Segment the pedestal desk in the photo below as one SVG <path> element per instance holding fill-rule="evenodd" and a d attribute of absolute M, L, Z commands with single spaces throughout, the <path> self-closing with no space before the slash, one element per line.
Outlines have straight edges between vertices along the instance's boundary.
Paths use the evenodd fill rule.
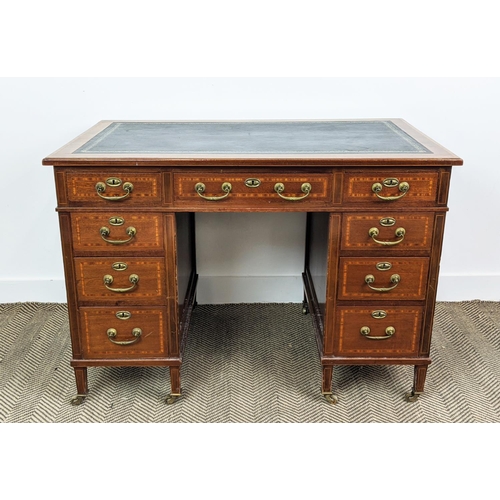
<path fill-rule="evenodd" d="M 71 403 L 80 404 L 88 394 L 87 368 L 103 366 L 169 366 L 171 391 L 165 402 L 172 403 L 181 395 L 180 369 L 196 296 L 197 275 L 194 220 L 196 212 L 307 212 L 303 313 L 310 315 L 322 365 L 322 392 L 331 404 L 338 400 L 331 390 L 334 365 L 414 364 L 414 384 L 405 397 L 412 402 L 423 392 L 428 365 L 442 242 L 452 166 L 463 164 L 462 160 L 399 118 L 374 120 L 188 122 L 102 121 L 42 161 L 54 167 L 64 264 L 72 348 L 77 394 Z"/>

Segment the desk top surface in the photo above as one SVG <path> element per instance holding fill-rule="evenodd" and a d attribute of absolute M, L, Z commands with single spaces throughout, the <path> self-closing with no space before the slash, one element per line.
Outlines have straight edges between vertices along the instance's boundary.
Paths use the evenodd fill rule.
<path fill-rule="evenodd" d="M 352 163 L 365 164 L 397 161 L 398 165 L 444 164 L 451 165 L 462 165 L 462 160 L 400 119 L 374 120 L 224 121 L 102 121 L 42 161 L 44 165 L 116 164 L 140 166 L 145 165 L 199 164 L 203 162 L 213 165 L 230 163 L 243 166 L 249 164 L 269 163 L 278 166 L 283 163 L 292 164 L 338 165 Z"/>

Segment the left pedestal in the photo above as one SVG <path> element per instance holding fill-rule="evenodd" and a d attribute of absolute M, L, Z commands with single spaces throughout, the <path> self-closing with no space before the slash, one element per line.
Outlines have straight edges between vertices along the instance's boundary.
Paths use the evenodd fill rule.
<path fill-rule="evenodd" d="M 86 170 L 59 167 L 55 169 L 61 235 L 73 356 L 71 363 L 75 371 L 77 393 L 71 402 L 75 405 L 81 404 L 88 393 L 87 368 L 103 366 L 169 366 L 171 390 L 165 402 L 172 403 L 181 395 L 180 368 L 182 361 L 182 348 L 195 298 L 196 278 L 194 247 L 194 215 L 187 213 L 169 213 L 164 199 L 163 176 L 162 171 L 151 169 L 138 174 L 130 169 L 108 170 L 104 173 L 101 169 Z"/>

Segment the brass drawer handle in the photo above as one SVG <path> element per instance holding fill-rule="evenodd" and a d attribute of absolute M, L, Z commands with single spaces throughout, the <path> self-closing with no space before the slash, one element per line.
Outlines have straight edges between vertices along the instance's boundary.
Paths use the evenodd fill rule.
<path fill-rule="evenodd" d="M 377 182 L 372 185 L 372 190 L 380 200 L 389 201 L 397 200 L 401 198 L 406 195 L 410 188 L 409 182 L 399 182 L 397 179 L 391 178 L 388 179 L 386 179 L 381 183 Z M 389 187 L 393 187 L 397 186 L 401 194 L 396 196 L 389 196 L 385 197 L 378 194 L 383 190 L 383 185 Z"/>
<path fill-rule="evenodd" d="M 393 283 L 392 287 L 381 288 L 373 287 L 372 285 L 375 281 L 375 277 L 370 274 L 365 276 L 365 282 L 369 287 L 371 289 L 378 292 L 387 292 L 397 287 L 400 282 L 401 278 L 398 274 L 393 274 L 390 279 L 391 283 Z"/>
<path fill-rule="evenodd" d="M 379 229 L 375 227 L 369 228 L 369 235 L 373 240 L 377 244 L 385 246 L 393 246 L 401 243 L 404 239 L 406 231 L 404 228 L 399 228 L 395 230 L 395 236 L 401 239 L 394 241 L 384 241 L 376 239 L 379 234 Z"/>
<path fill-rule="evenodd" d="M 221 187 L 222 191 L 226 193 L 221 196 L 206 196 L 202 194 L 205 192 L 206 187 L 204 183 L 200 182 L 195 185 L 195 190 L 198 195 L 202 198 L 209 201 L 219 201 L 224 199 L 228 197 L 232 189 L 232 185 L 228 182 L 224 182 Z"/>
<path fill-rule="evenodd" d="M 385 340 L 391 338 L 395 333 L 395 328 L 391 326 L 388 326 L 385 330 L 386 335 L 384 336 L 371 336 L 369 335 L 371 331 L 369 327 L 365 326 L 363 326 L 360 330 L 361 335 L 368 339 L 375 340 Z"/>
<path fill-rule="evenodd" d="M 142 330 L 139 328 L 134 328 L 132 331 L 132 335 L 134 339 L 127 341 L 117 341 L 113 339 L 117 336 L 117 330 L 113 328 L 109 328 L 107 331 L 108 340 L 114 344 L 124 346 L 133 344 L 139 341 L 142 334 Z"/>
<path fill-rule="evenodd" d="M 127 228 L 125 232 L 129 235 L 129 238 L 125 240 L 111 240 L 106 238 L 110 235 L 110 229 L 106 227 L 101 227 L 100 230 L 100 234 L 102 239 L 106 242 L 115 245 L 120 245 L 125 244 L 131 241 L 135 236 L 137 232 L 135 228 L 131 226 Z"/>
<path fill-rule="evenodd" d="M 95 187 L 97 193 L 102 199 L 110 201 L 117 201 L 122 200 L 128 197 L 132 192 L 134 188 L 132 182 L 125 182 L 123 185 L 123 190 L 127 192 L 121 196 L 110 196 L 112 197 L 102 195 L 106 190 L 106 183 L 102 182 L 98 182 Z M 121 185 L 121 180 L 117 179 L 119 180 Z"/>
<path fill-rule="evenodd" d="M 111 275 L 105 275 L 103 278 L 104 284 L 108 290 L 118 293 L 123 293 L 131 291 L 136 287 L 138 282 L 139 282 L 139 276 L 135 274 L 131 274 L 129 277 L 129 280 L 132 284 L 132 286 L 127 288 L 112 288 L 108 285 L 110 285 L 113 283 L 114 279 Z"/>
<path fill-rule="evenodd" d="M 285 188 L 284 184 L 282 183 L 276 183 L 274 187 L 274 191 L 283 199 L 290 201 L 299 201 L 304 199 L 309 196 L 310 193 L 312 189 L 312 187 L 310 183 L 303 183 L 301 186 L 301 191 L 306 194 L 303 196 L 298 197 L 290 196 L 284 196 L 280 193 L 284 192 Z"/>

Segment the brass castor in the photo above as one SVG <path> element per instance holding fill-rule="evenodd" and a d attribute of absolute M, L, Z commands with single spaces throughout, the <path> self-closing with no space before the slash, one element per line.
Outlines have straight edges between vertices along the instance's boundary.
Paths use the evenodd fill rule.
<path fill-rule="evenodd" d="M 179 394 L 171 394 L 166 398 L 165 403 L 171 405 L 169 404 L 174 404 L 181 395 Z"/>
<path fill-rule="evenodd" d="M 325 399 L 331 404 L 336 404 L 338 401 L 338 397 L 332 394 L 324 394 Z"/>
<path fill-rule="evenodd" d="M 309 313 L 309 308 L 307 303 L 305 301 L 302 305 L 302 312 L 305 316 L 306 315 Z"/>
<path fill-rule="evenodd" d="M 71 405 L 76 406 L 81 405 L 84 401 L 86 396 L 84 395 L 78 395 L 71 399 Z"/>
<path fill-rule="evenodd" d="M 416 402 L 421 393 L 418 393 L 412 390 L 413 391 L 405 393 L 405 398 L 407 402 Z"/>

